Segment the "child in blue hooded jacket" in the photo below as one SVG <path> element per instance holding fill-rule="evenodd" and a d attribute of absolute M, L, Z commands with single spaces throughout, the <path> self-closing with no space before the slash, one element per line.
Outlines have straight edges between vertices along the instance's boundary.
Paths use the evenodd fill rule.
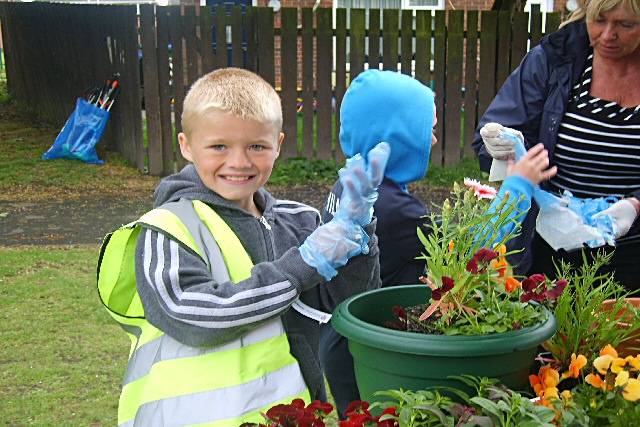
<path fill-rule="evenodd" d="M 391 151 L 374 210 L 378 223 L 376 231 L 380 252 L 380 270 L 382 286 L 415 284 L 424 272 L 425 261 L 416 259 L 423 249 L 415 230 L 420 226 L 427 235 L 429 231 L 424 217 L 430 213 L 424 203 L 409 193 L 406 185 L 421 180 L 427 174 L 431 148 L 437 141 L 433 131 L 437 121 L 433 92 L 426 86 L 409 76 L 391 71 L 368 70 L 358 75 L 351 83 L 342 101 L 340 112 L 340 145 L 345 157 L 349 158 L 359 153 L 364 156 L 381 141 L 390 143 Z M 328 324 L 323 326 L 320 344 L 320 360 L 341 418 L 348 403 L 360 399 L 353 370 L 353 361 L 347 347 L 347 342 Z M 547 169 L 549 164 L 548 154 L 539 143 L 518 162 L 509 166 L 508 174 L 490 210 L 508 193 L 511 200 L 518 200 L 518 211 L 528 211 L 534 187 L 555 174 L 555 168 Z M 337 209 L 342 190 L 339 180 L 331 190 L 322 213 L 323 222 L 330 221 Z"/>

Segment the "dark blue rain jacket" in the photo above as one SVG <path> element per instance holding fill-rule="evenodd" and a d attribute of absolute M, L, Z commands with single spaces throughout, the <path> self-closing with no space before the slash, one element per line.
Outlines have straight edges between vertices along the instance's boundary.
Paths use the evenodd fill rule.
<path fill-rule="evenodd" d="M 484 147 L 479 131 L 486 123 L 494 122 L 522 131 L 527 149 L 538 143 L 543 143 L 548 152 L 553 166 L 553 155 L 558 136 L 559 128 L 567 107 L 572 87 L 580 81 L 590 49 L 586 23 L 581 20 L 569 24 L 542 39 L 539 45 L 533 48 L 524 58 L 521 64 L 507 79 L 481 119 L 475 134 L 473 146 L 478 155 L 481 169 L 486 171 L 490 169 L 492 159 Z M 532 265 L 531 245 L 535 232 L 535 224 L 538 211 L 536 204 L 532 202 L 532 207 L 522 225 L 522 232 L 520 236 L 509 243 L 510 249 L 526 249 L 510 259 L 518 274 L 526 274 Z M 640 190 L 632 195 L 640 197 Z"/>

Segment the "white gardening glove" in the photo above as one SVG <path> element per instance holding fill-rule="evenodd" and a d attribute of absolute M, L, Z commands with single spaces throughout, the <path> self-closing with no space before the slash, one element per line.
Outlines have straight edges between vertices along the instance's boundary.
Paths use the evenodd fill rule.
<path fill-rule="evenodd" d="M 494 159 L 503 160 L 515 159 L 515 142 L 513 138 L 507 137 L 515 135 L 520 141 L 525 142 L 522 133 L 516 130 L 506 127 L 505 127 L 498 123 L 487 123 L 481 128 L 480 133 L 487 151 Z"/>
<path fill-rule="evenodd" d="M 623 199 L 613 204 L 608 208 L 593 216 L 594 219 L 604 215 L 609 215 L 613 221 L 614 229 L 614 235 L 616 239 L 626 235 L 634 222 L 638 214 L 635 206 L 629 199 Z"/>
<path fill-rule="evenodd" d="M 494 159 L 491 166 L 489 177 L 489 181 L 500 181 L 505 179 L 508 165 L 507 160 L 515 158 L 515 145 L 517 140 L 524 142 L 523 134 L 516 130 L 503 126 L 498 123 L 487 123 L 481 128 L 480 133 L 487 151 Z"/>

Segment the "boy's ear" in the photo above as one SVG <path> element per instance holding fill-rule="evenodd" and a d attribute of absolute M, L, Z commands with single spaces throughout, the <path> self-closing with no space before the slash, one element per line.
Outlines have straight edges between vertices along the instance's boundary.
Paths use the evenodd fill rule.
<path fill-rule="evenodd" d="M 282 144 L 283 144 L 285 138 L 285 134 L 282 132 L 280 132 L 278 138 L 277 144 L 276 157 L 278 157 L 280 153 Z"/>
<path fill-rule="evenodd" d="M 178 135 L 178 140 L 180 148 L 181 153 L 184 158 L 190 162 L 193 162 L 192 157 L 190 145 L 189 145 L 187 136 L 182 132 L 181 131 Z"/>

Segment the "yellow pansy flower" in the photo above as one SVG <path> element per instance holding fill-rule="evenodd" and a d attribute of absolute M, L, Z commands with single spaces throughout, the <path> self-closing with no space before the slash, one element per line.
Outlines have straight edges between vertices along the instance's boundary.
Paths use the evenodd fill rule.
<path fill-rule="evenodd" d="M 622 392 L 623 396 L 626 400 L 634 402 L 640 399 L 640 380 L 632 378 L 627 381 L 627 382 Z"/>
<path fill-rule="evenodd" d="M 620 358 L 616 358 L 612 360 L 610 368 L 611 372 L 617 374 L 623 371 L 626 364 L 627 363 L 625 359 Z"/>
<path fill-rule="evenodd" d="M 593 366 L 597 369 L 600 374 L 605 375 L 609 369 L 613 360 L 614 360 L 614 357 L 609 354 L 605 354 L 596 358 L 593 363 Z"/>
<path fill-rule="evenodd" d="M 615 381 L 615 387 L 621 387 L 625 385 L 628 382 L 629 378 L 629 372 L 623 370 L 617 374 Z"/>
<path fill-rule="evenodd" d="M 626 356 L 625 361 L 631 366 L 632 370 L 636 370 L 636 371 L 640 370 L 640 354 L 635 357 L 631 356 Z"/>

